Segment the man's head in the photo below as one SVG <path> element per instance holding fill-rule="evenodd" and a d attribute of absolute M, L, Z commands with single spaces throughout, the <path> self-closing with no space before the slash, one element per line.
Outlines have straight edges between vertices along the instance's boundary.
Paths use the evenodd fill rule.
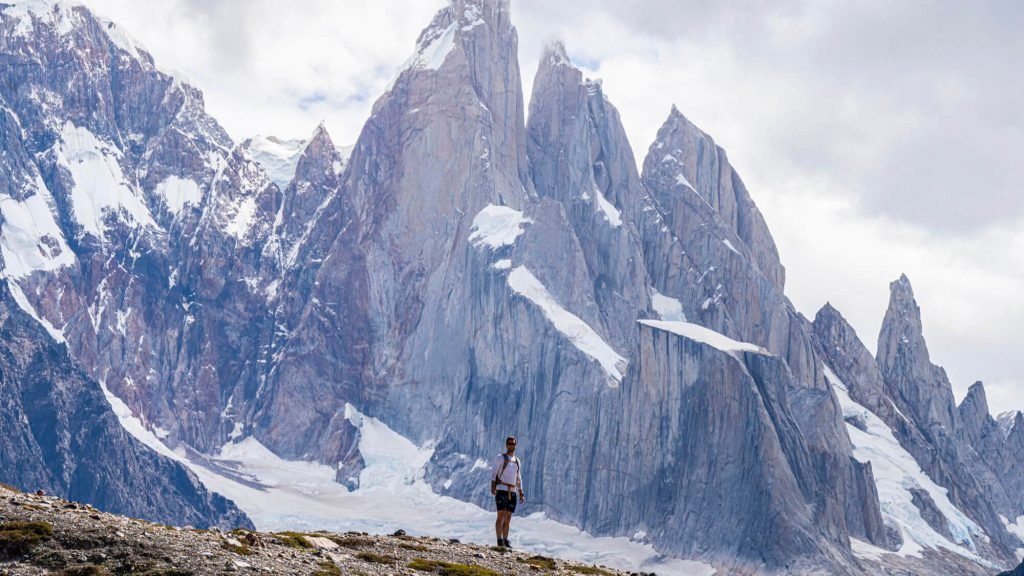
<path fill-rule="evenodd" d="M 512 453 L 516 450 L 517 441 L 514 436 L 511 436 L 506 439 L 506 448 L 508 453 Z"/>

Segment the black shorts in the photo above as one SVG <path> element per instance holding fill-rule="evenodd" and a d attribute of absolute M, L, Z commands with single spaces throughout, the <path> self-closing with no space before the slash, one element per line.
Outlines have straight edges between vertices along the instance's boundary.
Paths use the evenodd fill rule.
<path fill-rule="evenodd" d="M 503 490 L 497 490 L 495 497 L 496 506 L 498 511 L 503 511 L 514 512 L 516 507 L 517 502 L 516 493 Z"/>

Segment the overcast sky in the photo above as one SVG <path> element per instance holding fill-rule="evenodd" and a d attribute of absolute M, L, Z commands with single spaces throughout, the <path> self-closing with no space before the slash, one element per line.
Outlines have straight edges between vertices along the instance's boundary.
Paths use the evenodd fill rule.
<path fill-rule="evenodd" d="M 833 2 L 781 0 L 724 3 L 680 0 L 512 0 L 513 16 L 520 33 L 520 59 L 527 101 L 540 52 L 549 39 L 564 39 L 571 58 L 590 76 L 603 79 L 606 93 L 619 110 L 640 162 L 673 104 L 724 147 L 766 218 L 787 269 L 787 294 L 809 319 L 828 300 L 850 320 L 872 353 L 888 300 L 888 284 L 905 272 L 914 286 L 933 362 L 946 367 L 959 399 L 976 379 L 985 381 L 992 412 L 1024 407 L 1024 202 L 1024 5 L 1017 1 L 923 1 Z M 264 0 L 85 0 L 95 11 L 121 24 L 153 54 L 160 67 L 177 73 L 205 91 L 208 109 L 237 141 L 256 133 L 300 138 L 308 136 L 322 119 L 338 145 L 353 143 L 373 103 L 414 48 L 415 38 L 445 0 L 295 0 L 288 2 Z"/>

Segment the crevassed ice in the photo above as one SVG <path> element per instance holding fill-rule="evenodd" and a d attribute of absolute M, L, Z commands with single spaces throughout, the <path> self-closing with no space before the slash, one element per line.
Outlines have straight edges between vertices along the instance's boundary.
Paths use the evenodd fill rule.
<path fill-rule="evenodd" d="M 538 306 L 549 321 L 560 332 L 579 350 L 600 364 L 615 385 L 622 380 L 623 374 L 627 361 L 620 355 L 587 323 L 561 306 L 538 279 L 524 266 L 518 266 L 509 275 L 507 283 L 514 292 L 526 298 Z"/>
<path fill-rule="evenodd" d="M 828 365 L 824 365 L 824 373 L 836 392 L 845 417 L 858 419 L 864 423 L 865 431 L 848 423 L 847 430 L 854 448 L 853 456 L 861 463 L 871 463 L 882 514 L 885 523 L 898 529 L 903 537 L 903 545 L 895 554 L 902 556 L 920 556 L 924 548 L 942 548 L 978 562 L 987 563 L 975 553 L 974 536 L 984 536 L 982 529 L 952 504 L 948 497 L 948 491 L 933 482 L 908 452 L 904 450 L 887 425 L 873 413 L 852 399 L 846 386 Z M 947 521 L 948 530 L 957 542 L 951 542 L 933 529 L 921 516 L 920 512 L 913 502 L 912 488 L 918 488 L 927 492 Z M 885 552 L 871 552 L 870 545 L 863 543 L 855 551 L 869 557 Z"/>
<path fill-rule="evenodd" d="M 524 216 L 522 212 L 506 206 L 500 206 L 489 204 L 475 216 L 472 225 L 469 241 L 478 247 L 485 246 L 493 249 L 514 244 L 520 235 L 524 233 L 524 225 L 533 221 Z"/>
<path fill-rule="evenodd" d="M 258 135 L 250 138 L 248 149 L 253 160 L 260 164 L 274 183 L 283 191 L 294 178 L 297 166 L 308 142 L 307 140 L 282 140 L 272 136 L 268 137 Z"/>

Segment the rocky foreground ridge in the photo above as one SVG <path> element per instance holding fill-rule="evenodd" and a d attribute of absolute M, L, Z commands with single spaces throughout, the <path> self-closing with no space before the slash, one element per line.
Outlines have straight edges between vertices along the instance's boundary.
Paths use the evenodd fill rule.
<path fill-rule="evenodd" d="M 91 506 L 51 496 L 22 493 L 0 486 L 0 576 L 24 576 L 46 574 L 85 576 L 126 575 L 173 576 L 238 574 L 335 576 L 340 575 L 416 575 L 439 574 L 480 576 L 549 574 L 566 575 L 582 574 L 616 576 L 628 573 L 608 568 L 591 566 L 509 550 L 425 537 L 414 537 L 399 533 L 387 537 L 362 533 L 265 533 L 239 529 L 229 531 L 174 527 L 101 512 Z"/>

